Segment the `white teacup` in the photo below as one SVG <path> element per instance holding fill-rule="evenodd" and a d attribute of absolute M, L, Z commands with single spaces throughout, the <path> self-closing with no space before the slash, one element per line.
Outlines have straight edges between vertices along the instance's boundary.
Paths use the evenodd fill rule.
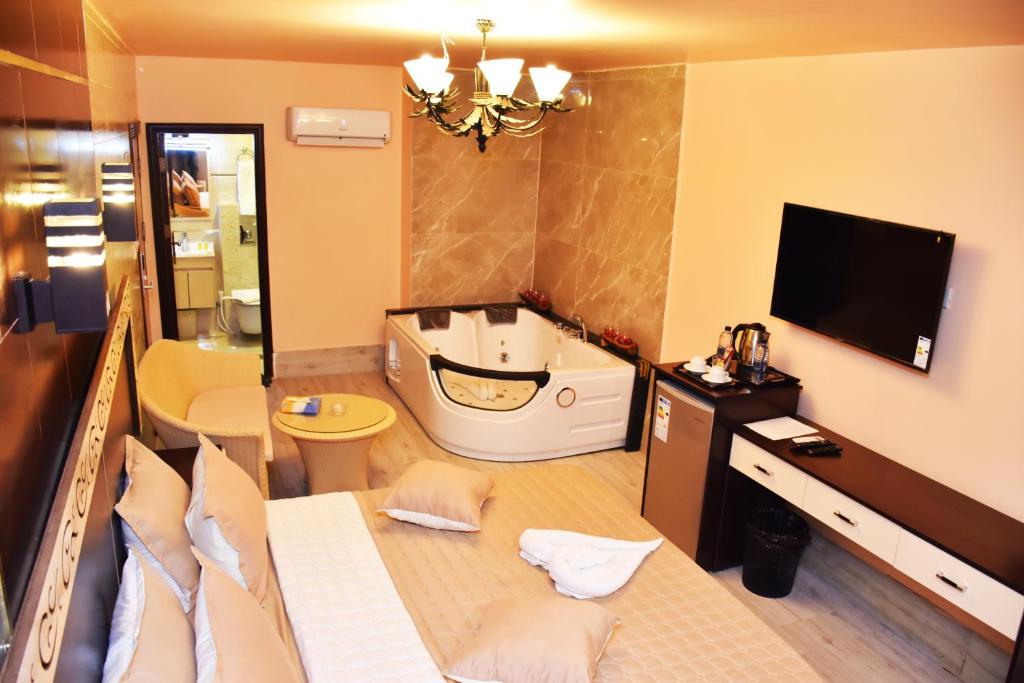
<path fill-rule="evenodd" d="M 705 370 L 707 366 L 704 357 L 697 355 L 691 358 L 689 362 L 690 368 L 694 371 L 701 371 Z"/>
<path fill-rule="evenodd" d="M 709 371 L 709 375 L 712 380 L 718 382 L 722 382 L 727 380 L 729 376 L 725 368 L 721 366 L 712 366 Z"/>

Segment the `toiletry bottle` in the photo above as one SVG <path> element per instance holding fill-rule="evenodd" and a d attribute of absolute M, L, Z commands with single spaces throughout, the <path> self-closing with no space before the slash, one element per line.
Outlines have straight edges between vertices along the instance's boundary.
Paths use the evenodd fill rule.
<path fill-rule="evenodd" d="M 724 357 L 727 350 L 733 346 L 732 326 L 726 325 L 719 337 L 716 355 L 719 357 Z"/>

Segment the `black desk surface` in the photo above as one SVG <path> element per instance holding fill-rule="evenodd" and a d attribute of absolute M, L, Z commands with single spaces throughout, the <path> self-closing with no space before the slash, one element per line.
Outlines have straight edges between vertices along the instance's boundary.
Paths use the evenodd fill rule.
<path fill-rule="evenodd" d="M 771 441 L 741 424 L 732 425 L 735 433 L 844 494 L 1014 589 L 1024 594 L 1024 523 L 1016 520 L 805 418 L 796 415 L 795 419 L 815 427 L 820 435 L 842 446 L 844 450 L 840 458 L 815 458 L 793 454 L 789 449 L 790 439 Z"/>

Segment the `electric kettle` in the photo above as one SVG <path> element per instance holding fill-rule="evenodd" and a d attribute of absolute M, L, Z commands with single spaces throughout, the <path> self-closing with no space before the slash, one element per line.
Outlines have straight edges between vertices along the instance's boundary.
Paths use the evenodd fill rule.
<path fill-rule="evenodd" d="M 761 323 L 752 323 L 748 324 L 738 324 L 733 327 L 734 346 L 736 353 L 737 364 L 749 367 L 752 363 L 754 351 L 759 341 L 767 343 L 768 333 L 765 326 Z"/>

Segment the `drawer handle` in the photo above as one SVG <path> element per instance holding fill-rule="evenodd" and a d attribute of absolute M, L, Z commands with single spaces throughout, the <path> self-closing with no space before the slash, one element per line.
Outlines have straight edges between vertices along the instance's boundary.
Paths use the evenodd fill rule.
<path fill-rule="evenodd" d="M 754 468 L 767 476 L 771 477 L 774 476 L 772 471 L 771 471 L 759 464 L 754 464 Z"/>
<path fill-rule="evenodd" d="M 946 576 L 942 571 L 936 573 L 936 577 L 943 582 L 948 585 L 960 592 L 964 594 L 967 590 L 967 585 L 960 584 Z"/>
<path fill-rule="evenodd" d="M 858 522 L 852 519 L 844 514 L 838 510 L 833 511 L 833 515 L 849 525 L 854 527 L 858 527 Z"/>

